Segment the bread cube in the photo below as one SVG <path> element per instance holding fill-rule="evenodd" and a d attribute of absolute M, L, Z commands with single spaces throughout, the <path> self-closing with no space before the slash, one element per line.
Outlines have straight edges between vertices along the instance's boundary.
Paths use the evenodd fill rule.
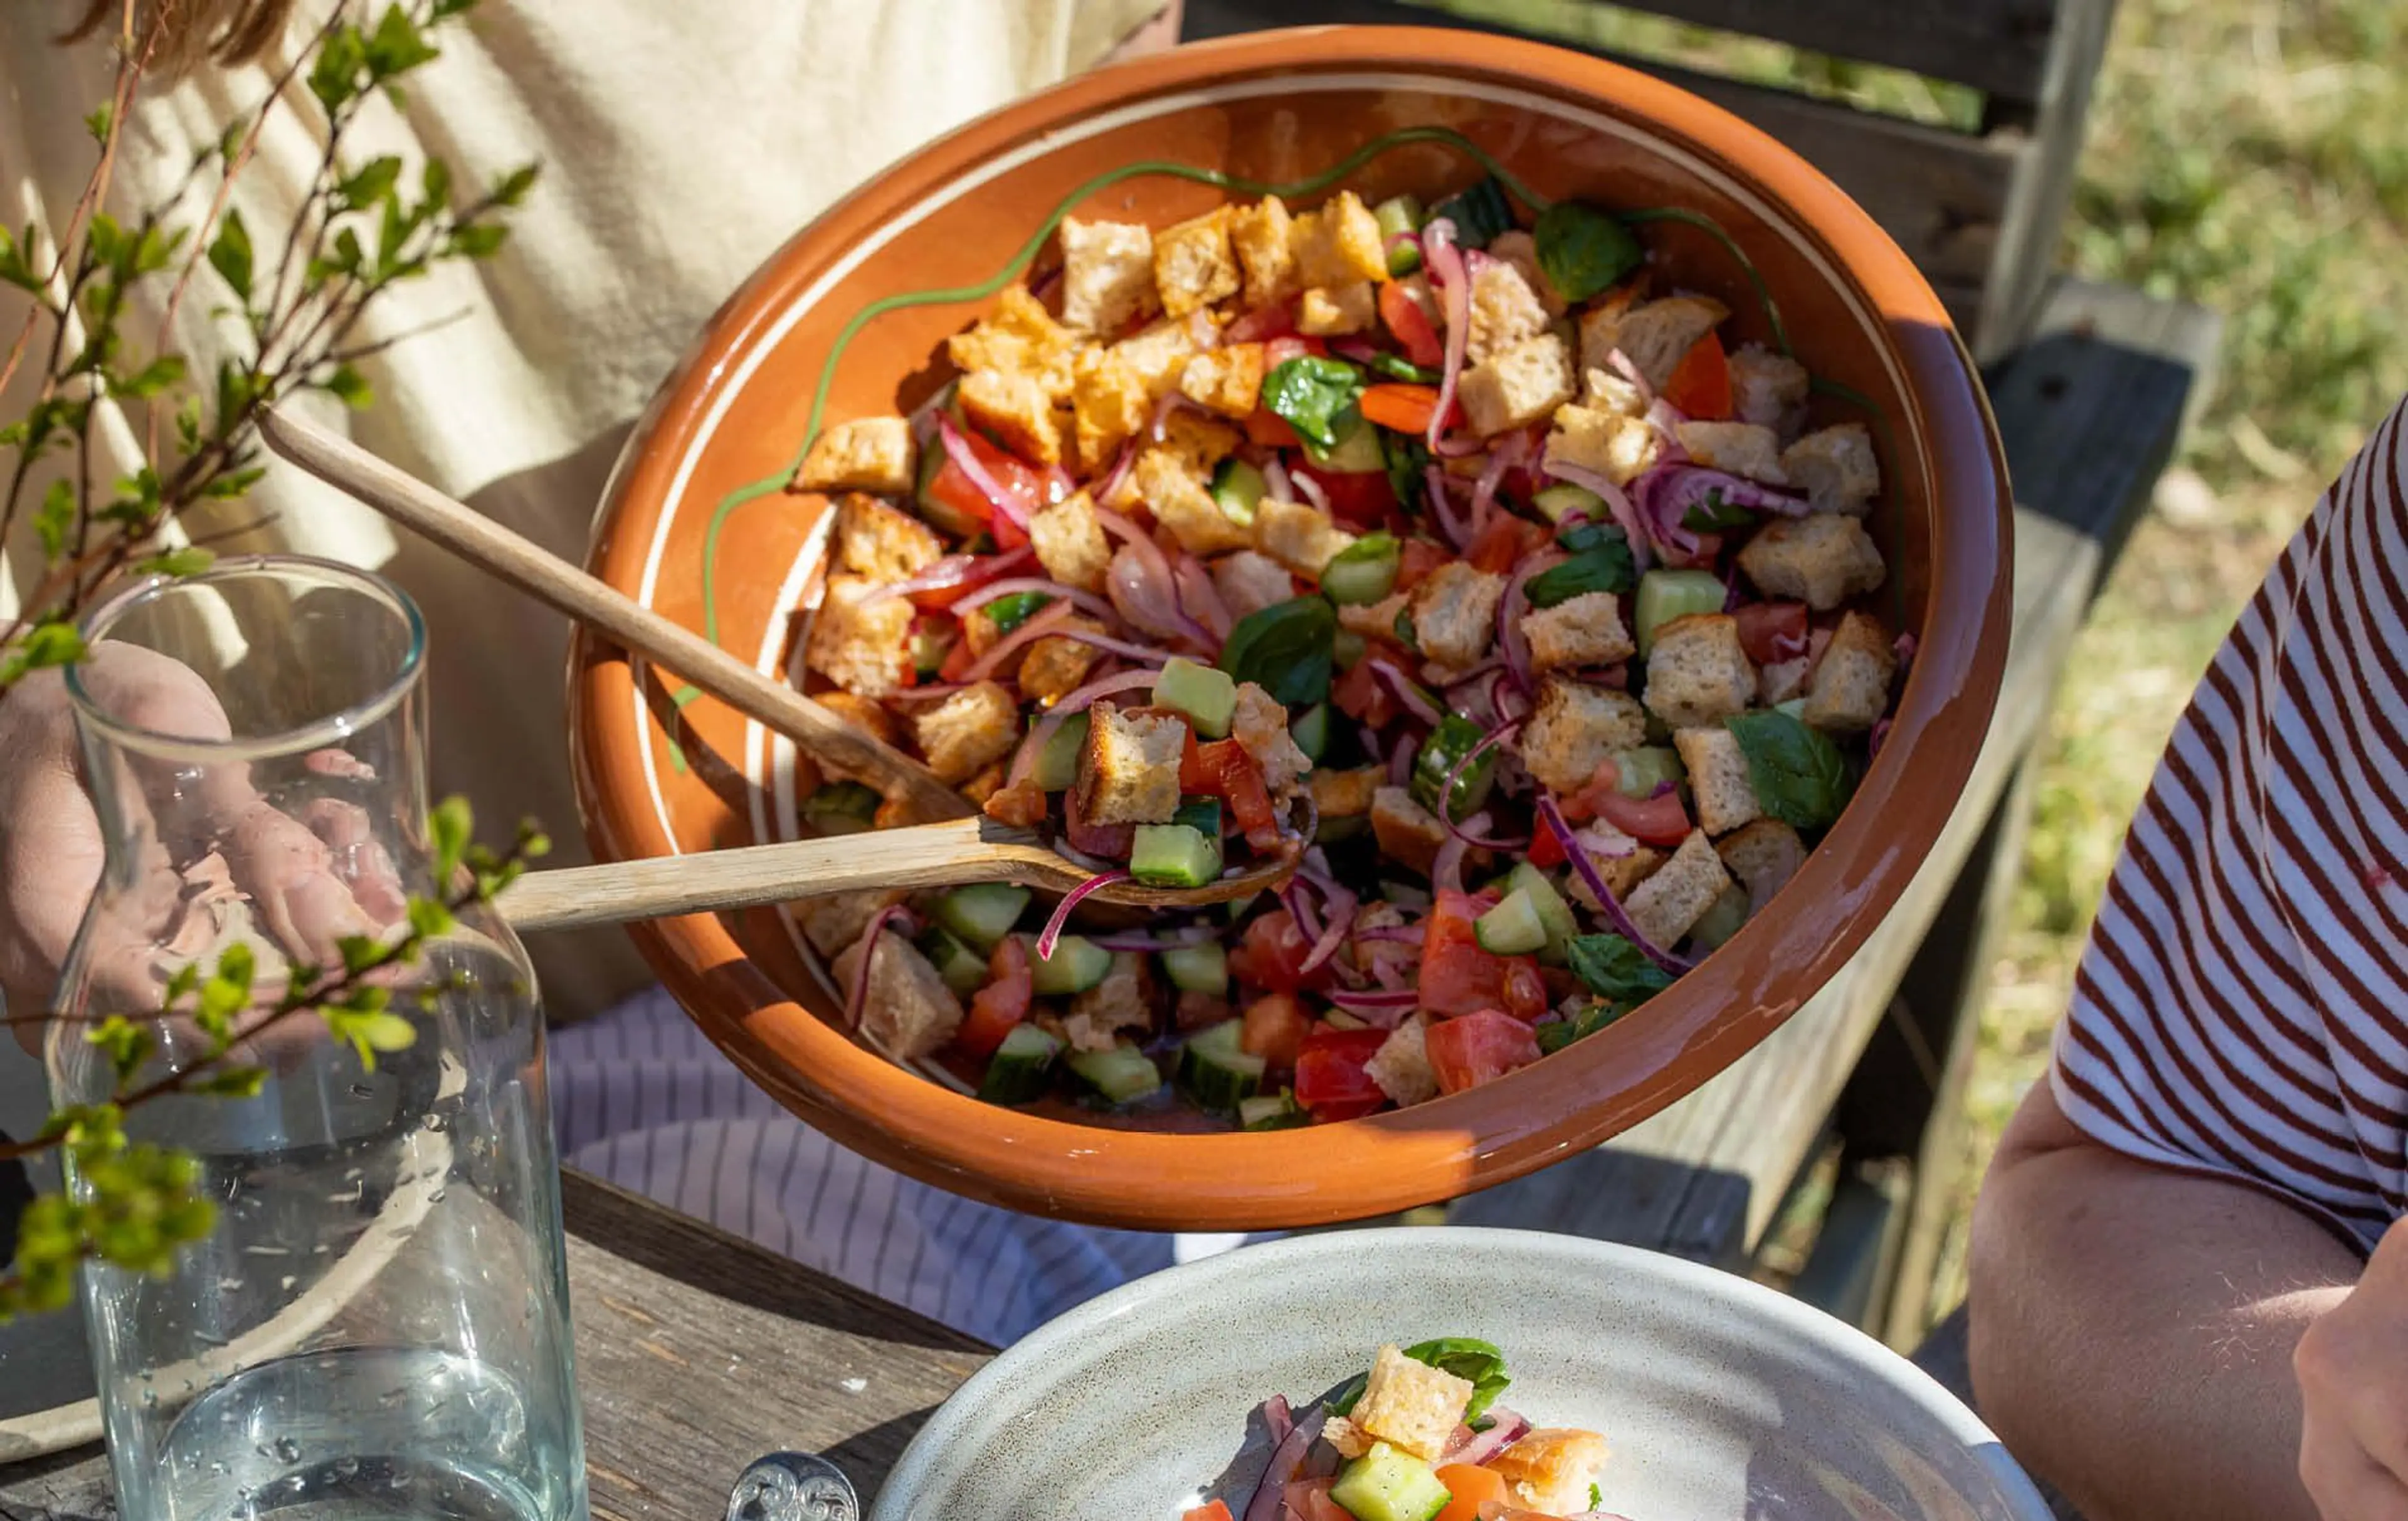
<path fill-rule="evenodd" d="M 840 690 L 820 693 L 814 699 L 821 707 L 883 743 L 892 744 L 898 739 L 895 718 L 881 702 Z"/>
<path fill-rule="evenodd" d="M 1740 568 L 1767 597 L 1802 600 L 1818 612 L 1832 610 L 1850 598 L 1880 588 L 1886 571 L 1878 548 L 1856 518 L 1819 511 L 1802 517 L 1778 519 L 1764 525 L 1740 551 L 1736 560 Z"/>
<path fill-rule="evenodd" d="M 1531 668 L 1535 673 L 1568 667 L 1608 666 L 1628 659 L 1635 652 L 1634 642 L 1621 617 L 1619 598 L 1612 593 L 1598 591 L 1581 594 L 1553 607 L 1527 613 L 1521 625 L 1529 652 Z"/>
<path fill-rule="evenodd" d="M 1044 465 L 1058 464 L 1062 458 L 1062 435 L 1056 397 L 1046 383 L 1029 370 L 976 370 L 961 379 L 955 395 L 967 419 L 996 438 L 1011 452 Z"/>
<path fill-rule="evenodd" d="M 1309 336 L 1341 336 L 1364 332 L 1371 328 L 1376 319 L 1376 292 L 1369 282 L 1357 282 L 1343 286 L 1308 288 L 1303 294 L 1297 318 L 1298 331 Z"/>
<path fill-rule="evenodd" d="M 1071 998 L 1063 1023 L 1074 1048 L 1092 1051 L 1111 1049 L 1121 1030 L 1151 1026 L 1152 1014 L 1144 990 L 1143 957 L 1125 954 L 1115 954 L 1104 979 Z"/>
<path fill-rule="evenodd" d="M 1550 316 L 1523 272 L 1512 263 L 1495 259 L 1484 261 L 1470 280 L 1466 363 L 1477 366 L 1546 329 Z"/>
<path fill-rule="evenodd" d="M 1547 278 L 1538 261 L 1534 236 L 1527 231 L 1514 229 L 1492 237 L 1484 251 L 1491 259 L 1501 261 L 1515 269 L 1536 299 L 1547 321 L 1563 316 L 1570 305 Z"/>
<path fill-rule="evenodd" d="M 1812 383 L 1808 370 L 1795 359 L 1768 351 L 1758 344 L 1744 345 L 1730 356 L 1729 368 L 1735 411 L 1742 422 L 1778 429 L 1795 409 L 1804 405 Z"/>
<path fill-rule="evenodd" d="M 1088 739 L 1081 756 L 1078 779 L 1086 819 L 1098 825 L 1168 823 L 1180 800 L 1180 767 L 1187 732 L 1185 725 L 1173 717 L 1143 712 L 1122 714 L 1111 702 L 1100 700 L 1092 706 Z"/>
<path fill-rule="evenodd" d="M 1627 485 L 1657 462 L 1665 449 L 1661 433 L 1640 415 L 1604 410 L 1579 404 L 1568 404 L 1555 410 L 1553 429 L 1547 437 L 1543 457 L 1546 463 L 1570 465 L 1598 473 L 1617 485 Z"/>
<path fill-rule="evenodd" d="M 1394 645 L 1403 639 L 1397 627 L 1398 615 L 1407 613 L 1411 597 L 1407 593 L 1393 593 L 1376 604 L 1348 604 L 1338 607 L 1338 621 L 1340 628 L 1355 633 L 1368 640 L 1384 641 Z"/>
<path fill-rule="evenodd" d="M 1168 449 L 1157 447 L 1140 452 L 1130 475 L 1138 494 L 1156 520 L 1190 554 L 1206 555 L 1249 547 L 1254 541 L 1252 527 L 1232 521 L 1207 487 L 1199 473 Z"/>
<path fill-rule="evenodd" d="M 1238 293 L 1241 274 L 1231 244 L 1230 228 L 1234 208 L 1224 206 L 1155 234 L 1154 245 L 1154 270 L 1155 284 L 1166 313 L 1179 319 Z"/>
<path fill-rule="evenodd" d="M 1177 387 L 1187 363 L 1198 351 L 1195 337 L 1186 322 L 1161 320 L 1111 346 L 1111 354 L 1146 395 L 1148 408 Z"/>
<path fill-rule="evenodd" d="M 1378 792 L 1385 783 L 1384 768 L 1369 766 L 1349 770 L 1312 769 L 1305 780 L 1319 817 L 1324 820 L 1369 815 Z"/>
<path fill-rule="evenodd" d="M 1013 749 L 1021 734 L 1017 706 L 1010 692 L 999 682 L 982 681 L 953 693 L 933 706 L 922 707 L 913 716 L 914 739 L 932 771 L 951 785 L 960 783 Z"/>
<path fill-rule="evenodd" d="M 858 981 L 865 956 L 869 968 L 860 1015 L 860 1032 L 872 1047 L 899 1062 L 929 1055 L 952 1039 L 963 1020 L 963 1006 L 934 968 L 903 934 L 880 933 L 873 941 L 864 934 L 837 958 L 831 971 L 837 985 L 849 989 Z"/>
<path fill-rule="evenodd" d="M 1484 438 L 1527 425 L 1549 415 L 1575 395 L 1575 381 L 1570 352 L 1561 337 L 1550 331 L 1526 339 L 1479 366 L 1465 369 L 1458 381 L 1457 395 L 1472 430 Z"/>
<path fill-rule="evenodd" d="M 1771 485 L 1785 485 L 1789 481 L 1782 467 L 1780 444 L 1770 427 L 1742 423 L 1693 421 L 1677 423 L 1675 432 L 1680 443 L 1696 463 Z"/>
<path fill-rule="evenodd" d="M 796 901 L 791 907 L 810 944 L 823 956 L 834 957 L 854 943 L 876 914 L 908 897 L 904 889 L 817 895 Z"/>
<path fill-rule="evenodd" d="M 1242 343 L 1200 352 L 1188 359 L 1181 374 L 1180 388 L 1188 398 L 1224 417 L 1243 418 L 1259 409 L 1261 385 L 1266 367 L 1266 348 L 1260 343 Z"/>
<path fill-rule="evenodd" d="M 1083 684 L 1103 653 L 1097 647 L 1065 635 L 1049 634 L 1028 644 L 1014 679 L 1024 697 L 1051 705 Z M 1101 626 L 1091 620 L 1073 616 L 1063 621 L 1062 629 L 1078 628 L 1093 633 L 1103 633 Z"/>
<path fill-rule="evenodd" d="M 1736 620 L 1727 614 L 1700 614 L 1676 619 L 1657 628 L 1648 660 L 1645 702 L 1648 709 L 1674 729 L 1713 725 L 1746 710 L 1755 696 L 1757 676 L 1740 640 Z"/>
<path fill-rule="evenodd" d="M 1462 561 L 1450 561 L 1425 577 L 1412 590 L 1409 601 L 1417 649 L 1426 659 L 1459 669 L 1472 666 L 1487 653 L 1494 641 L 1497 610 L 1507 584 L 1507 577 L 1484 572 Z"/>
<path fill-rule="evenodd" d="M 1866 427 L 1851 422 L 1806 435 L 1783 452 L 1782 462 L 1791 480 L 1806 489 L 1815 511 L 1862 515 L 1880 486 L 1878 459 Z"/>
<path fill-rule="evenodd" d="M 1065 217 L 1057 235 L 1064 260 L 1063 322 L 1072 329 L 1111 335 L 1158 305 L 1154 280 L 1154 240 L 1150 229 L 1142 223 L 1087 222 Z"/>
<path fill-rule="evenodd" d="M 1068 397 L 1070 356 L 1079 344 L 1078 335 L 1057 323 L 1024 285 L 1012 285 L 1001 293 L 995 309 L 968 330 L 948 339 L 948 354 L 954 366 L 966 375 L 979 370 L 1023 371 L 1039 380 L 1055 402 Z"/>
<path fill-rule="evenodd" d="M 882 584 L 899 581 L 917 574 L 942 554 L 942 546 L 935 532 L 921 521 L 871 496 L 855 493 L 839 499 L 832 533 L 834 561 L 842 570 Z"/>
<path fill-rule="evenodd" d="M 1616 370 L 1584 366 L 1584 386 L 1581 399 L 1583 406 L 1615 416 L 1635 419 L 1642 418 L 1649 409 L 1648 398 L 1636 384 Z"/>
<path fill-rule="evenodd" d="M 1258 504 L 1252 528 L 1255 550 L 1298 574 L 1318 580 L 1332 558 L 1355 542 L 1355 536 L 1337 527 L 1329 515 L 1309 505 L 1267 497 Z"/>
<path fill-rule="evenodd" d="M 838 573 L 830 576 L 820 606 L 813 614 L 806 646 L 806 665 L 847 691 L 868 697 L 882 697 L 902 687 L 910 661 L 906 637 L 916 610 L 907 597 L 879 597 L 880 584 L 861 576 Z"/>
<path fill-rule="evenodd" d="M 1710 297 L 1677 296 L 1639 304 L 1618 312 L 1601 307 L 1584 319 L 1581 331 L 1584 367 L 1612 371 L 1607 356 L 1616 348 L 1643 376 L 1651 388 L 1660 392 L 1689 350 L 1728 317 L 1728 309 Z"/>
<path fill-rule="evenodd" d="M 1444 824 L 1412 798 L 1405 787 L 1381 785 L 1374 792 L 1369 813 L 1376 840 L 1382 854 L 1425 875 L 1432 871 L 1439 850 L 1449 837 Z"/>
<path fill-rule="evenodd" d="M 1353 1422 L 1366 1432 L 1428 1463 L 1441 1457 L 1475 1389 L 1471 1382 L 1406 1356 L 1396 1346 L 1381 1347 L 1362 1394 L 1349 1415 Z"/>
<path fill-rule="evenodd" d="M 1524 765 L 1538 781 L 1556 793 L 1573 793 L 1589 783 L 1602 764 L 1618 753 L 1645 744 L 1646 719 L 1639 702 L 1625 692 L 1578 682 L 1558 675 L 1541 679 L 1532 715 L 1521 734 L 1520 752 Z"/>
<path fill-rule="evenodd" d="M 1373 213 L 1353 191 L 1341 191 L 1315 210 L 1297 219 L 1292 239 L 1301 285 L 1332 289 L 1387 279 L 1387 267 L 1383 237 Z"/>
<path fill-rule="evenodd" d="M 1727 835 L 1715 847 L 1728 872 L 1743 886 L 1749 897 L 1751 912 L 1759 911 L 1802 866 L 1807 853 L 1796 829 L 1779 819 L 1760 818 Z"/>
<path fill-rule="evenodd" d="M 1670 854 L 1640 843 L 1600 820 L 1577 831 L 1575 836 L 1617 902 L 1626 901 L 1634 890 L 1669 862 Z M 1581 874 L 1574 872 L 1567 881 L 1567 891 L 1572 898 L 1595 912 L 1602 909 Z"/>
<path fill-rule="evenodd" d="M 1236 209 L 1231 222 L 1231 242 L 1243 272 L 1244 303 L 1250 308 L 1261 308 L 1285 300 L 1297 290 L 1297 261 L 1293 245 L 1294 220 L 1279 198 L 1268 195 L 1254 206 Z"/>
<path fill-rule="evenodd" d="M 1694 829 L 1665 865 L 1643 881 L 1624 898 L 1624 906 L 1632 922 L 1647 940 L 1659 947 L 1670 947 L 1684 936 L 1730 884 L 1730 878 L 1705 831 Z"/>
<path fill-rule="evenodd" d="M 1275 794 L 1283 793 L 1312 768 L 1312 762 L 1291 737 L 1285 709 L 1258 684 L 1251 682 L 1239 683 L 1231 734 L 1262 771 L 1266 786 Z"/>
<path fill-rule="evenodd" d="M 1081 491 L 1035 513 L 1030 520 L 1028 538 L 1047 576 L 1060 582 L 1092 592 L 1102 592 L 1112 552 L 1088 493 Z"/>
<path fill-rule="evenodd" d="M 1489 1461 L 1488 1466 L 1503 1479 L 1516 1507 L 1550 1516 L 1570 1516 L 1588 1514 L 1591 1490 L 1602 1474 L 1610 1455 L 1606 1440 L 1596 1432 L 1567 1428 L 1542 1428 L 1530 1431 Z"/>
<path fill-rule="evenodd" d="M 796 489 L 824 491 L 846 490 L 896 494 L 910 491 L 915 483 L 916 450 L 907 420 L 897 415 L 855 419 L 825 429 L 810 447 L 794 480 Z"/>
<path fill-rule="evenodd" d="M 1687 775 L 1698 824 L 1709 835 L 1720 837 L 1756 819 L 1762 813 L 1746 756 L 1737 739 L 1725 727 L 1718 725 L 1675 731 L 1673 740 Z"/>
<path fill-rule="evenodd" d="M 1884 624 L 1870 615 L 1851 611 L 1843 616 L 1811 679 L 1801 719 L 1816 728 L 1834 733 L 1856 733 L 1870 729 L 1887 711 L 1890 684 L 1897 671 L 1894 645 Z"/>
<path fill-rule="evenodd" d="M 1417 1012 L 1395 1028 L 1365 1067 L 1365 1072 L 1390 1100 L 1402 1108 L 1435 1098 L 1440 1088 L 1426 1053 L 1425 1021 Z"/>
<path fill-rule="evenodd" d="M 1081 469 L 1092 475 L 1108 469 L 1117 450 L 1149 423 L 1154 402 L 1143 380 L 1112 350 L 1094 345 L 1081 351 L 1074 361 L 1072 395 L 1077 460 Z"/>

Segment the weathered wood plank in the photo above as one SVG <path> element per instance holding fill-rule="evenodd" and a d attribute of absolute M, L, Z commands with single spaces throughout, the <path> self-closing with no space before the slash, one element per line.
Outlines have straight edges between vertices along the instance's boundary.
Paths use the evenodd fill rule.
<path fill-rule="evenodd" d="M 2014 179 L 2000 228 L 1995 264 L 1986 282 L 1979 319 L 1968 330 L 1981 336 L 1974 352 L 1985 363 L 2025 339 L 2046 294 L 2055 268 L 2063 220 L 2071 197 L 2076 165 L 2085 138 L 2088 106 L 2111 31 L 2115 0 L 2057 0 L 2055 26 L 2047 40 L 2046 62 L 2038 93 L 1989 101 L 1985 125 L 2027 134 L 2031 145 L 2023 172 Z"/>
<path fill-rule="evenodd" d="M 976 1342 L 779 1256 L 572 1170 L 563 1174 L 579 1384 L 582 1399 L 592 1512 L 601 1521 L 718 1521 L 731 1482 L 751 1459 L 771 1449 L 816 1449 L 839 1462 L 867 1498 L 932 1411 L 991 1354 Z M 19 1521 L 114 1517 L 105 1461 L 94 1447 L 0 1470 L 0 1515 Z"/>

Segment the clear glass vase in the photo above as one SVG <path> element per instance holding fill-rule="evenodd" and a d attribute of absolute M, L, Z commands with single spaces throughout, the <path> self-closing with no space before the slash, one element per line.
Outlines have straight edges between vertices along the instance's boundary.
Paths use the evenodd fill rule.
<path fill-rule="evenodd" d="M 477 1521 L 581 1521 L 587 1513 L 555 1158 L 544 1077 L 542 1023 L 526 954 L 496 913 L 473 906 L 410 967 L 377 972 L 416 1040 L 365 1063 L 312 1012 L 288 1014 L 237 1048 L 268 1073 L 256 1098 L 168 1096 L 127 1110 L 128 1136 L 196 1155 L 218 1223 L 163 1276 L 88 1263 L 80 1283 L 120 1508 L 133 1521 L 419 1516 Z M 86 621 L 94 653 L 68 676 L 108 861 L 70 960 L 46 1055 L 54 1103 L 98 1103 L 121 1089 L 108 1060 L 81 1035 L 111 1012 L 144 1020 L 158 1047 L 135 1085 L 202 1067 L 208 1042 L 189 1018 L 160 1013 L 179 969 L 215 969 L 227 945 L 249 944 L 258 969 L 240 1029 L 261 1025 L 302 968 L 341 966 L 340 937 L 401 935 L 408 895 L 436 895 L 425 783 L 424 630 L 414 606 L 382 579 L 331 563 L 279 557 L 228 561 L 194 579 L 152 581 L 114 597 Z"/>

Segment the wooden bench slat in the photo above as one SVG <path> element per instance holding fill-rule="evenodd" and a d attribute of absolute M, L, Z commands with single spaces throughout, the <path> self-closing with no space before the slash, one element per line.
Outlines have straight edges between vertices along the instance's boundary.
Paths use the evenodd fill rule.
<path fill-rule="evenodd" d="M 1620 4 L 1692 23 L 1777 41 L 1839 58 L 1891 66 L 2025 103 L 2040 99 L 2057 6 L 2046 0 L 1815 0 L 1812 5 L 1786 0 L 1617 0 Z"/>

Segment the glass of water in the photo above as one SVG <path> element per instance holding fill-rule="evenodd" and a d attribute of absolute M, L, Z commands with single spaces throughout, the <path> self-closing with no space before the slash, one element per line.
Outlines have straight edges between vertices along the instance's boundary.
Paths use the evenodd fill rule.
<path fill-rule="evenodd" d="M 255 1098 L 168 1096 L 127 1110 L 128 1137 L 194 1154 L 218 1224 L 159 1277 L 88 1263 L 80 1284 L 119 1503 L 129 1521 L 424 1517 L 476 1521 L 580 1521 L 587 1512 L 541 1016 L 525 953 L 496 913 L 471 906 L 409 966 L 367 974 L 416 1029 L 413 1042 L 366 1064 L 309 1012 L 273 1018 L 279 997 L 311 969 L 342 968 L 342 940 L 402 935 L 409 895 L 437 896 L 425 788 L 424 626 L 409 600 L 382 579 L 329 562 L 270 557 L 225 561 L 203 576 L 150 581 L 114 597 L 86 621 L 93 653 L 67 679 L 108 855 L 68 965 L 45 1056 L 56 1104 L 100 1103 L 118 1089 L 109 1063 L 80 1037 L 89 1021 L 114 1012 L 143 1022 L 156 1044 L 137 1086 L 204 1063 L 208 1042 L 188 1018 L 162 1012 L 172 979 L 188 965 L 208 974 L 230 944 L 249 945 L 257 967 L 240 1055 L 268 1074 Z"/>

